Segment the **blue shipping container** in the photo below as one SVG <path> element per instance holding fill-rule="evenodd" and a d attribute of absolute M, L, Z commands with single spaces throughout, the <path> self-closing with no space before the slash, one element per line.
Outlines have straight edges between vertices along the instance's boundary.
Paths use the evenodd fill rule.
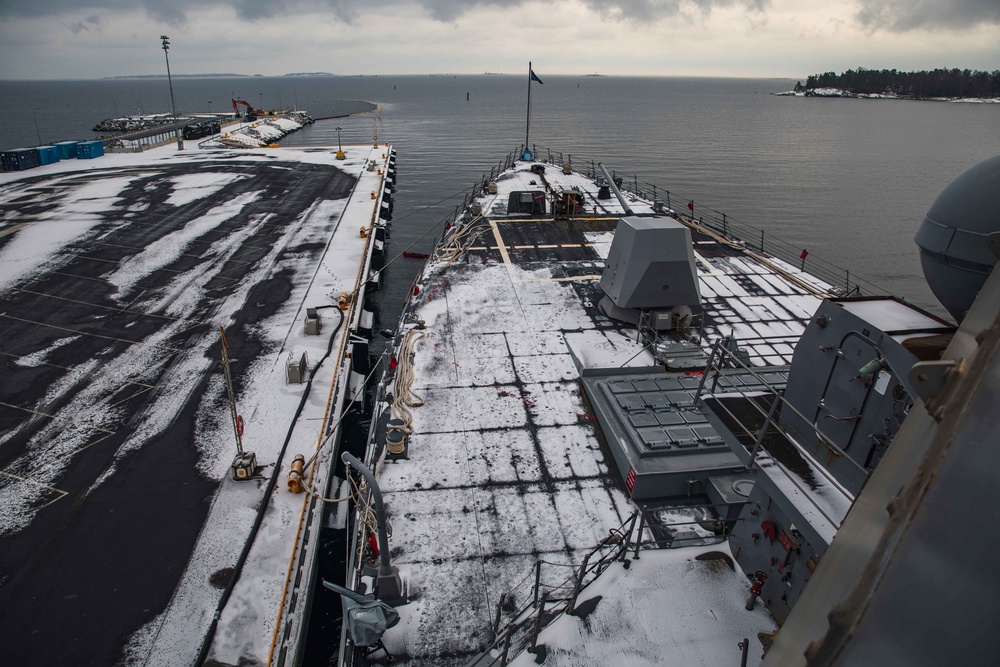
<path fill-rule="evenodd" d="M 76 150 L 78 143 L 77 141 L 65 141 L 63 142 L 59 142 L 53 145 L 58 149 L 59 157 L 62 160 L 76 158 Z"/>
<path fill-rule="evenodd" d="M 58 150 L 55 146 L 41 146 L 36 148 L 38 154 L 40 166 L 53 163 L 60 161 L 60 158 Z"/>
<path fill-rule="evenodd" d="M 90 159 L 99 157 L 104 155 L 103 142 L 95 140 L 95 141 L 78 142 L 76 153 L 78 159 Z"/>
<path fill-rule="evenodd" d="M 34 149 L 22 148 L 0 153 L 0 163 L 5 171 L 20 171 L 33 168 L 39 166 L 39 153 Z"/>

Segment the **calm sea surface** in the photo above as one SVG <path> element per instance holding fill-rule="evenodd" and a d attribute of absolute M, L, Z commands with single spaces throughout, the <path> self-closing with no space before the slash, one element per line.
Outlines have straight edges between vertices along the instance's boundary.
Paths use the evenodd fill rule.
<path fill-rule="evenodd" d="M 690 199 L 781 238 L 936 313 L 944 313 L 925 286 L 912 237 L 937 193 L 966 168 L 1000 152 L 1000 105 L 779 97 L 768 94 L 791 89 L 793 80 L 542 76 L 545 85 L 533 85 L 530 143 L 572 155 L 574 162 L 600 160 L 620 175 L 637 174 L 638 180 L 670 191 L 679 203 Z M 370 100 L 383 106 L 382 114 L 323 121 L 285 139 L 283 145 L 335 144 L 340 126 L 344 143 L 369 142 L 375 133 L 398 148 L 398 191 L 390 254 L 402 251 L 448 213 L 461 192 L 525 139 L 526 76 L 480 76 L 180 78 L 174 82 L 178 111 L 229 111 L 232 96 L 269 108 L 299 106 L 318 118 L 342 112 L 345 100 Z M 95 122 L 119 114 L 169 111 L 169 92 L 166 80 L 0 82 L 0 149 L 91 137 Z M 405 292 L 420 263 L 400 260 L 386 276 L 396 296 Z M 427 252 L 438 230 L 417 242 L 414 250 Z"/>

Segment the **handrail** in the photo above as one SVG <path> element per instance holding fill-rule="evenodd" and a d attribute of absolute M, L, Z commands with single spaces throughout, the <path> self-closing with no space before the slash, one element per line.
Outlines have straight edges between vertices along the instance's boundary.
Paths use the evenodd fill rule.
<path fill-rule="evenodd" d="M 870 471 L 857 462 L 820 430 L 816 424 L 807 418 L 793 405 L 786 400 L 781 392 L 763 378 L 752 368 L 744 364 L 736 355 L 716 341 L 710 354 L 709 361 L 693 400 L 695 404 L 701 403 L 706 383 L 710 374 L 714 374 L 712 388 L 708 393 L 714 393 L 720 376 L 737 374 L 741 371 L 752 375 L 763 388 L 754 388 L 753 392 L 762 391 L 772 394 L 772 402 L 767 411 L 754 400 L 747 401 L 765 419 L 759 430 L 752 429 L 722 403 L 719 404 L 733 420 L 742 428 L 744 433 L 756 440 L 747 467 L 753 467 L 759 449 L 768 430 L 772 427 L 784 435 L 795 450 L 805 461 L 814 463 L 811 467 L 829 482 L 831 487 L 842 494 L 847 500 L 853 502 L 854 498 L 825 467 L 816 463 L 813 455 L 801 445 L 798 438 L 794 437 L 779 422 L 777 414 L 779 403 L 783 411 L 787 409 L 799 417 L 803 423 L 811 425 L 812 433 L 832 453 L 845 459 L 866 478 L 870 475 Z M 806 489 L 782 466 L 777 466 L 798 490 L 802 492 L 819 513 L 834 525 L 839 527 L 841 521 L 832 517 L 817 503 L 812 499 L 812 494 Z M 746 397 L 743 387 L 733 387 L 733 393 Z M 727 369 L 724 365 L 726 356 L 737 367 Z"/>
<path fill-rule="evenodd" d="M 836 455 L 848 458 L 857 469 L 867 475 L 869 471 L 860 464 L 855 461 L 841 448 L 820 430 L 816 427 L 815 423 L 804 415 L 793 405 L 786 400 L 783 395 L 753 369 L 745 364 L 732 352 L 720 344 L 722 339 L 715 341 L 714 347 L 718 348 L 720 358 L 712 365 L 706 367 L 699 388 L 694 397 L 693 401 L 697 403 L 701 397 L 705 382 L 710 373 L 715 372 L 715 384 L 723 369 L 722 357 L 729 356 L 739 369 L 749 373 L 781 402 L 782 406 L 790 410 L 807 424 L 812 424 L 814 434 Z M 760 414 L 766 416 L 766 412 L 756 403 L 751 402 Z M 784 432 L 778 423 L 774 420 L 773 425 Z M 802 447 L 793 439 L 793 444 L 798 448 Z M 737 388 L 737 393 L 743 394 L 742 388 Z M 803 449 L 799 453 L 808 453 Z M 765 423 L 765 427 L 771 425 Z"/>
<path fill-rule="evenodd" d="M 536 578 L 529 601 L 515 613 L 505 627 L 496 634 L 494 641 L 469 663 L 466 667 L 489 667 L 495 665 L 506 665 L 525 650 L 532 650 L 541 631 L 564 613 L 571 613 L 581 592 L 591 584 L 616 560 L 626 561 L 637 519 L 641 513 L 637 510 L 617 529 L 610 532 L 610 536 L 585 555 L 582 564 L 558 586 L 549 588 L 556 591 L 566 588 L 572 582 L 572 593 L 567 597 L 552 597 L 549 590 L 541 590 L 539 573 L 542 561 L 536 561 Z M 608 550 L 596 560 L 591 559 L 603 550 Z M 543 619 L 544 614 L 551 614 L 551 618 Z M 501 626 L 497 620 L 493 627 Z M 492 655 L 495 650 L 500 655 Z M 641 540 L 641 531 L 637 540 Z"/>
<path fill-rule="evenodd" d="M 888 291 L 870 282 L 851 275 L 850 271 L 811 253 L 804 259 L 800 258 L 801 248 L 765 231 L 731 217 L 725 213 L 700 204 L 696 221 L 693 212 L 685 217 L 730 239 L 742 242 L 745 246 L 782 261 L 836 287 L 842 294 L 847 295 L 863 288 L 866 294 L 889 295 Z M 672 203 L 694 201 L 669 190 L 648 182 L 640 182 L 633 173 L 631 178 L 621 178 L 621 189 L 639 197 L 653 201 L 665 201 L 669 213 L 676 215 L 682 214 L 673 209 Z M 567 154 L 565 161 L 562 153 L 543 147 L 531 145 L 537 160 L 555 164 L 569 164 L 581 167 L 580 172 L 592 178 L 598 177 L 597 161 Z"/>

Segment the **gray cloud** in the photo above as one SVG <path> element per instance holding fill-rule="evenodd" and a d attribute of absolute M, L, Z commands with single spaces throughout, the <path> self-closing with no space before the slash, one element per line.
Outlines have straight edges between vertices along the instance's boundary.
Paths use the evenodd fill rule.
<path fill-rule="evenodd" d="M 184 10 L 188 7 L 201 6 L 188 0 L 127 0 L 33 0 L 25 2 L 0 2 L 0 19 L 8 19 L 16 17 L 29 17 L 33 18 L 65 14 L 75 14 L 88 11 L 88 18 L 79 23 L 87 23 L 97 16 L 96 11 L 129 11 L 138 7 L 144 9 L 152 18 L 171 24 L 183 23 L 186 19 Z"/>
<path fill-rule="evenodd" d="M 355 0 L 137 0 L 65 0 L 33 0 L 29 2 L 8 2 L 0 0 L 0 18 L 19 16 L 37 17 L 84 11 L 121 11 L 141 7 L 153 19 L 172 25 L 179 25 L 185 22 L 189 11 L 210 6 L 231 6 L 241 18 L 250 21 L 262 20 L 287 13 L 310 10 L 326 10 L 342 21 L 351 22 L 358 17 L 360 7 L 370 10 L 376 7 L 413 2 L 423 7 L 431 18 L 444 22 L 454 21 L 474 7 L 516 7 L 522 5 L 525 0 L 370 0 L 362 5 Z M 763 12 L 771 0 L 582 0 L 586 5 L 602 16 L 618 19 L 643 21 L 679 15 L 690 9 L 707 15 L 713 8 L 740 6 L 751 12 Z M 73 25 L 86 30 L 81 22 Z"/>
<path fill-rule="evenodd" d="M 605 0 L 583 0 L 585 4 L 597 13 L 603 16 L 617 19 L 643 21 L 675 16 L 686 13 L 689 9 L 706 16 L 714 9 L 741 6 L 748 12 L 762 13 L 770 4 L 770 0 L 613 0 L 609 2 Z"/>
<path fill-rule="evenodd" d="M 904 32 L 916 29 L 953 29 L 966 28 L 981 24 L 989 24 L 1000 25 L 1000 1 L 996 0 L 858 0 L 858 10 L 856 17 L 860 24 L 872 30 L 885 29 L 897 32 Z"/>
<path fill-rule="evenodd" d="M 265 20 L 276 16 L 312 11 L 325 11 L 345 22 L 353 22 L 360 13 L 410 3 L 420 6 L 435 20 L 446 22 L 454 21 L 475 7 L 518 7 L 527 0 L 368 0 L 362 4 L 359 0 L 21 0 L 0 0 L 0 19 L 86 13 L 88 18 L 71 24 L 70 29 L 77 33 L 97 29 L 98 22 L 92 20 L 99 11 L 126 11 L 141 7 L 152 19 L 174 26 L 184 24 L 191 11 L 208 7 L 231 7 L 240 18 L 250 21 Z M 883 29 L 898 32 L 920 29 L 959 29 L 981 24 L 1000 24 L 1000 0 L 855 0 L 857 6 L 856 21 L 873 31 Z M 666 17 L 708 15 L 713 9 L 737 7 L 759 17 L 769 8 L 771 0 L 581 0 L 587 7 L 605 18 L 629 21 L 650 21 Z"/>
<path fill-rule="evenodd" d="M 75 34 L 79 34 L 81 32 L 89 32 L 93 30 L 101 32 L 100 19 L 99 15 L 91 15 L 80 21 L 79 21 L 69 25 L 69 29 Z"/>
<path fill-rule="evenodd" d="M 447 22 L 453 21 L 472 8 L 477 6 L 516 7 L 522 5 L 522 0 L 416 0 L 428 13 L 431 17 L 438 21 Z"/>

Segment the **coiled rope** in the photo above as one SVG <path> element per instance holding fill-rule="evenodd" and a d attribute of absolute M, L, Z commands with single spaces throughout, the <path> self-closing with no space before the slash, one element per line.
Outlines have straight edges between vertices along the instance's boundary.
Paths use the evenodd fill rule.
<path fill-rule="evenodd" d="M 391 431 L 399 431 L 406 435 L 413 434 L 412 421 L 412 413 L 410 409 L 424 405 L 424 401 L 422 396 L 413 391 L 414 371 L 413 362 L 415 355 L 414 347 L 418 341 L 426 335 L 425 331 L 417 329 L 409 329 L 404 336 L 400 351 L 393 387 L 394 396 L 391 409 L 392 418 L 387 428 Z M 389 452 L 397 455 L 402 453 L 406 450 L 401 441 L 400 445 L 392 447 Z M 395 424 L 391 423 L 394 419 L 400 423 Z"/>
<path fill-rule="evenodd" d="M 477 226 L 485 218 L 481 215 L 455 227 L 451 235 L 435 251 L 433 260 L 437 262 L 445 262 L 450 264 L 459 259 L 465 254 L 467 247 L 471 246 L 480 236 L 491 230 L 488 225 Z"/>

